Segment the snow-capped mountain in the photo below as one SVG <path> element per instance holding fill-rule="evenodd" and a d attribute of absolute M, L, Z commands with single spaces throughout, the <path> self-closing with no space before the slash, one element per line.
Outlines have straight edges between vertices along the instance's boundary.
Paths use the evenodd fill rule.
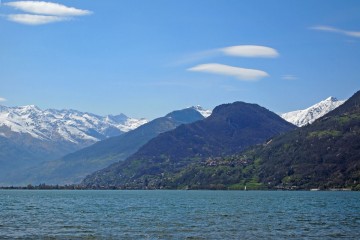
<path fill-rule="evenodd" d="M 212 110 L 207 110 L 200 106 L 201 105 L 197 105 L 195 106 L 189 107 L 197 111 L 206 118 L 210 116 L 212 112 Z"/>
<path fill-rule="evenodd" d="M 282 118 L 300 127 L 313 123 L 315 120 L 321 117 L 338 107 L 346 101 L 344 100 L 339 100 L 333 97 L 330 97 L 308 108 L 307 109 L 294 111 L 282 114 L 281 115 Z"/>
<path fill-rule="evenodd" d="M 0 106 L 0 135 L 7 138 L 11 138 L 15 134 L 25 134 L 42 141 L 61 142 L 66 142 L 83 145 L 85 143 L 87 145 L 109 137 L 119 135 L 124 132 L 132 130 L 147 122 L 147 119 L 136 119 L 127 117 L 123 114 L 117 115 L 99 116 L 94 114 L 82 112 L 74 110 L 58 110 L 52 109 L 42 110 L 32 104 L 27 106 L 13 107 Z"/>
<path fill-rule="evenodd" d="M 34 105 L 19 107 L 10 107 L 0 106 L 0 185 L 12 185 L 27 184 L 27 182 L 19 182 L 18 180 L 50 175 L 49 169 L 63 169 L 53 174 L 61 176 L 75 174 L 74 169 L 81 168 L 83 172 L 92 168 L 99 169 L 107 166 L 108 160 L 114 160 L 113 152 L 120 151 L 119 158 L 134 151 L 148 140 L 160 133 L 174 128 L 183 123 L 201 119 L 201 114 L 192 114 L 187 111 L 182 115 L 178 111 L 150 122 L 136 131 L 130 131 L 146 123 L 148 120 L 129 118 L 123 114 L 103 116 L 72 110 L 42 110 Z M 96 158 L 97 154 L 107 154 L 108 159 L 97 161 L 88 160 Z M 79 162 L 57 160 L 66 155 L 69 159 L 79 158 Z M 101 141 L 96 145 L 96 141 L 121 134 L 122 135 Z M 100 146 L 100 151 L 91 152 L 94 146 Z M 35 167 L 42 165 L 47 166 L 37 172 Z M 204 109 L 198 107 L 194 112 L 199 110 L 207 113 Z M 64 164 L 69 168 L 65 170 L 60 167 Z M 123 136 L 131 136 L 125 140 L 121 140 Z M 113 143 L 106 147 L 107 143 Z M 88 151 L 88 155 L 82 154 Z M 78 152 L 79 148 L 84 150 Z"/>

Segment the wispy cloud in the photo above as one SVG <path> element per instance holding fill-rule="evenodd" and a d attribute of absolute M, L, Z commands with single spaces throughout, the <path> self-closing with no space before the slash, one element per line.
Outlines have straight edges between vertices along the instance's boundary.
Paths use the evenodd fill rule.
<path fill-rule="evenodd" d="M 318 26 L 314 26 L 309 29 L 311 29 L 321 31 L 331 32 L 341 34 L 348 36 L 360 38 L 360 31 L 350 31 L 337 28 L 329 26 L 324 26 L 320 25 Z"/>
<path fill-rule="evenodd" d="M 201 64 L 188 69 L 186 70 L 190 71 L 201 72 L 217 74 L 231 76 L 237 78 L 238 80 L 253 81 L 269 76 L 269 74 L 263 71 L 254 69 L 249 69 L 220 64 L 214 63 L 211 63 L 207 64 Z"/>
<path fill-rule="evenodd" d="M 37 15 L 29 14 L 11 14 L 7 16 L 7 20 L 23 24 L 30 25 L 38 25 L 50 23 L 64 21 L 69 20 L 71 19 L 67 17 L 55 16 Z"/>
<path fill-rule="evenodd" d="M 8 100 L 2 97 L 0 97 L 0 102 L 4 102 Z"/>
<path fill-rule="evenodd" d="M 81 16 L 92 14 L 91 11 L 79 9 L 52 2 L 38 1 L 15 1 L 2 4 L 5 6 L 8 6 L 21 11 L 26 12 L 26 14 L 10 14 L 5 17 L 10 21 L 30 25 L 38 25 L 50 23 L 63 21 L 67 21 L 72 19 L 72 17 Z"/>
<path fill-rule="evenodd" d="M 291 80 L 289 81 L 293 80 L 297 80 L 299 78 L 293 75 L 282 75 L 281 79 L 282 78 L 284 80 Z"/>
<path fill-rule="evenodd" d="M 71 7 L 68 7 L 64 5 L 56 3 L 51 2 L 37 1 L 14 1 L 16 2 L 12 2 L 4 3 L 5 6 L 9 6 L 22 11 L 35 14 L 47 15 L 64 16 L 79 16 L 88 15 L 92 13 L 91 11 L 79 9 Z"/>
<path fill-rule="evenodd" d="M 268 47 L 264 46 L 252 45 L 240 45 L 236 46 L 226 47 L 217 50 L 227 56 L 245 57 L 258 58 L 274 58 L 279 56 L 279 53 L 275 49 Z"/>

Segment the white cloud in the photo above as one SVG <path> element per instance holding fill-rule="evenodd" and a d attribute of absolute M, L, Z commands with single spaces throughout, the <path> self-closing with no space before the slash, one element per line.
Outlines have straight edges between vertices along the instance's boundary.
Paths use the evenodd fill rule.
<path fill-rule="evenodd" d="M 34 14 L 43 15 L 64 16 L 79 16 L 88 15 L 92 13 L 91 11 L 79 9 L 71 7 L 68 7 L 64 5 L 56 3 L 51 2 L 37 1 L 14 1 L 16 2 L 12 2 L 4 3 L 3 5 L 12 7 L 19 10 L 30 13 Z"/>
<path fill-rule="evenodd" d="M 208 59 L 223 55 L 228 56 L 238 57 L 255 58 L 275 58 L 279 56 L 277 50 L 269 47 L 256 45 L 235 45 L 237 46 L 223 47 L 225 48 L 212 49 L 208 50 L 187 55 L 182 58 L 174 63 L 176 65 L 180 65 L 192 63 L 202 61 L 200 60 Z"/>
<path fill-rule="evenodd" d="M 0 97 L 0 102 L 4 102 L 8 100 L 2 97 Z"/>
<path fill-rule="evenodd" d="M 72 19 L 72 17 L 92 14 L 92 11 L 84 10 L 66 6 L 61 4 L 51 2 L 39 1 L 15 1 L 13 2 L 4 3 L 3 5 L 11 7 L 21 11 L 26 12 L 26 14 L 11 14 L 4 16 L 10 21 L 30 25 L 38 25 L 70 20 Z"/>
<path fill-rule="evenodd" d="M 283 75 L 281 78 L 284 80 L 297 80 L 298 78 L 296 76 L 292 75 Z"/>
<path fill-rule="evenodd" d="M 252 45 L 237 45 L 239 46 L 235 46 L 227 47 L 219 49 L 219 51 L 226 55 L 230 56 L 243 57 L 249 57 L 274 58 L 279 56 L 279 54 L 275 49 L 268 47 L 264 46 Z"/>
<path fill-rule="evenodd" d="M 8 15 L 7 18 L 10 22 L 11 21 L 23 24 L 32 25 L 37 25 L 46 24 L 50 23 L 64 21 L 69 20 L 71 19 L 67 17 L 57 16 L 48 16 L 42 15 L 24 14 L 10 14 L 12 15 Z"/>
<path fill-rule="evenodd" d="M 236 78 L 240 80 L 252 81 L 261 79 L 262 78 L 267 77 L 270 75 L 269 74 L 263 71 L 254 69 L 249 69 L 220 64 L 214 63 L 211 63 L 207 64 L 201 64 L 194 67 L 188 69 L 188 71 L 204 72 L 209 73 L 224 75 L 231 76 Z"/>
<path fill-rule="evenodd" d="M 332 32 L 342 34 L 347 36 L 356 37 L 360 38 L 360 31 L 349 31 L 336 28 L 329 26 L 314 26 L 310 29 L 321 31 Z"/>

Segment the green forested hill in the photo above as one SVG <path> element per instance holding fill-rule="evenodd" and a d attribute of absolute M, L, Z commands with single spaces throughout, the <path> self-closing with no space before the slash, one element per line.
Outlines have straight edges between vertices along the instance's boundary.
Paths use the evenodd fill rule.
<path fill-rule="evenodd" d="M 359 188 L 360 178 L 360 92 L 358 92 L 341 106 L 318 120 L 313 124 L 296 130 L 281 137 L 275 139 L 265 146 L 261 148 L 253 155 L 260 163 L 258 174 L 260 181 L 272 187 L 279 186 L 298 188 L 339 188 L 348 187 Z"/>
<path fill-rule="evenodd" d="M 161 134 L 147 143 L 131 156 L 124 162 L 116 163 L 105 169 L 97 172 L 87 177 L 83 183 L 88 186 L 121 186 L 133 188 L 138 188 L 147 187 L 151 188 L 162 187 L 170 187 L 165 180 L 166 176 L 171 176 L 180 172 L 193 164 L 199 164 L 209 157 L 216 157 L 225 156 L 239 152 L 252 145 L 260 143 L 274 136 L 288 131 L 295 128 L 294 126 L 268 110 L 255 104 L 251 104 L 240 102 L 221 105 L 215 108 L 211 116 L 206 119 L 190 124 L 182 125 L 174 130 Z"/>
<path fill-rule="evenodd" d="M 192 165 L 175 174 L 169 175 L 164 179 L 165 185 L 175 188 L 223 188 L 244 189 L 245 185 L 249 189 L 305 189 L 318 188 L 322 189 L 341 188 L 349 188 L 360 190 L 360 92 L 358 92 L 341 106 L 310 125 L 292 131 L 274 138 L 263 144 L 251 148 L 239 154 L 222 158 L 209 158 L 203 162 Z"/>

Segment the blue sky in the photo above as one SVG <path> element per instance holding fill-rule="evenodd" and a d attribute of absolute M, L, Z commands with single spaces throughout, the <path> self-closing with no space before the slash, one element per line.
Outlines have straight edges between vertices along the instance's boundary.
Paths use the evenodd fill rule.
<path fill-rule="evenodd" d="M 212 108 L 220 104 L 238 101 L 256 103 L 278 113 L 305 108 L 330 96 L 345 100 L 360 88 L 360 1 L 308 0 L 250 1 L 172 0 L 107 0 L 45 1 L 2 1 L 0 11 L 0 104 L 10 106 L 35 104 L 41 108 L 70 108 L 104 115 L 123 113 L 133 117 L 155 118 L 174 110 L 198 104 L 206 108 Z"/>

